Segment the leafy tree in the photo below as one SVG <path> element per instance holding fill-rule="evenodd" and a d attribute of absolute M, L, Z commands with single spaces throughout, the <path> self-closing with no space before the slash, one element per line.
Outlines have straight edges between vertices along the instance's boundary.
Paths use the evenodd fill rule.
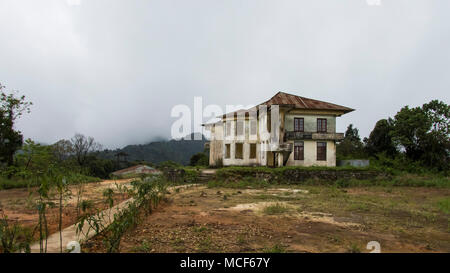
<path fill-rule="evenodd" d="M 422 155 L 422 160 L 427 165 L 441 169 L 449 169 L 450 159 L 450 133 L 449 129 L 450 125 L 450 106 L 441 101 L 435 100 L 423 105 L 422 109 L 427 117 L 431 125 L 428 132 L 421 143 L 425 152 Z"/>
<path fill-rule="evenodd" d="M 86 160 L 85 165 L 87 166 L 89 174 L 93 176 L 105 179 L 109 178 L 109 175 L 113 172 L 121 168 L 120 167 L 116 161 L 98 158 L 95 154 L 91 154 L 86 157 Z"/>
<path fill-rule="evenodd" d="M 351 124 L 347 128 L 344 138 L 337 146 L 337 153 L 338 157 L 343 158 L 350 158 L 348 157 L 357 158 L 361 158 L 366 156 L 364 150 L 364 146 L 359 135 L 359 130 Z"/>
<path fill-rule="evenodd" d="M 207 166 L 209 165 L 209 161 L 208 156 L 204 153 L 197 153 L 192 156 L 190 160 L 190 165 L 193 166 Z"/>
<path fill-rule="evenodd" d="M 434 167 L 443 170 L 449 170 L 450 148 L 449 132 L 450 116 L 450 107 L 441 101 L 434 100 L 425 104 L 421 107 L 410 108 L 407 106 L 402 108 L 396 115 L 394 119 L 394 127 L 392 133 L 392 137 L 395 143 L 405 150 L 405 155 L 409 160 L 422 162 L 429 167 Z"/>
<path fill-rule="evenodd" d="M 51 166 L 55 164 L 55 160 L 50 146 L 47 146 L 36 143 L 30 139 L 27 139 L 19 152 L 16 157 L 17 164 L 19 168 L 21 176 L 27 176 L 28 174 L 35 175 L 40 175 L 46 172 Z"/>
<path fill-rule="evenodd" d="M 14 153 L 23 145 L 23 137 L 20 131 L 14 129 L 15 121 L 25 113 L 29 113 L 32 103 L 25 100 L 25 96 L 18 96 L 16 92 L 7 94 L 3 91 L 5 87 L 0 84 L 0 162 L 6 163 L 9 166 L 13 165 L 14 161 Z"/>
<path fill-rule="evenodd" d="M 71 141 L 62 139 L 64 140 L 60 140 L 52 145 L 52 150 L 55 157 L 59 162 L 61 162 L 68 159 L 69 157 L 73 155 L 74 151 L 74 149 Z"/>
<path fill-rule="evenodd" d="M 401 146 L 404 150 L 407 157 L 413 160 L 419 160 L 423 151 L 421 148 L 421 142 L 429 129 L 431 125 L 426 115 L 420 107 L 412 108 L 405 106 L 398 112 L 394 118 L 394 128 L 392 132 L 393 139 L 397 145 Z"/>
<path fill-rule="evenodd" d="M 365 141 L 365 148 L 369 156 L 373 156 L 377 157 L 377 154 L 384 153 L 388 156 L 392 158 L 397 154 L 397 149 L 392 139 L 391 133 L 394 127 L 394 121 L 390 118 L 384 119 L 378 121 L 375 126 L 373 130 L 370 134 L 369 138 L 365 138 L 364 143 Z"/>
<path fill-rule="evenodd" d="M 72 145 L 73 149 L 73 152 L 77 161 L 80 166 L 84 166 L 86 161 L 87 156 L 91 153 L 92 153 L 101 149 L 101 145 L 95 141 L 93 137 L 87 137 L 81 134 L 76 134 L 71 140 Z"/>

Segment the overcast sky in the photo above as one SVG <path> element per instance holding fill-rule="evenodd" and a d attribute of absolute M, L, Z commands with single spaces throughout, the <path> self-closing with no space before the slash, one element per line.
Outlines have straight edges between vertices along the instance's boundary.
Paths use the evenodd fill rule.
<path fill-rule="evenodd" d="M 377 0 L 314 0 L 308 1 L 220 0 L 133 0 L 0 0 L 0 82 L 10 90 L 18 90 L 34 103 L 31 114 L 23 117 L 17 126 L 27 138 L 46 143 L 53 143 L 60 139 L 69 138 L 78 132 L 94 137 L 108 148 L 122 147 L 127 144 L 146 143 L 158 137 L 170 138 L 171 125 L 176 119 L 170 116 L 172 106 L 179 104 L 193 105 L 194 96 L 202 96 L 204 104 L 217 104 L 223 107 L 227 104 L 258 104 L 268 99 L 278 91 L 282 91 L 347 106 L 357 110 L 338 119 L 337 128 L 342 133 L 350 122 L 359 128 L 362 138 L 369 134 L 377 120 L 394 115 L 404 105 L 417 106 L 436 98 L 450 103 L 450 0 L 380 0 L 382 5 L 368 5 Z"/>

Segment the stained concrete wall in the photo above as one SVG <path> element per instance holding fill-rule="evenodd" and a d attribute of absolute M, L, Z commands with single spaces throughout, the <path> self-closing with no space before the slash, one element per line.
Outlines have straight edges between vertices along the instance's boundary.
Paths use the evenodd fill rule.
<path fill-rule="evenodd" d="M 223 146 L 223 150 L 225 154 L 225 144 L 230 144 L 230 158 L 224 158 L 223 161 L 223 165 L 226 166 L 247 166 L 260 165 L 260 163 L 261 145 L 256 143 L 256 141 L 248 142 L 233 142 L 225 141 Z M 237 159 L 235 158 L 236 152 L 236 143 L 242 143 L 243 145 L 243 158 L 241 159 Z M 257 144 L 256 147 L 256 154 L 257 154 L 256 158 L 252 159 L 250 159 L 250 144 L 252 143 Z"/>
<path fill-rule="evenodd" d="M 210 151 L 209 165 L 212 166 L 217 166 L 218 163 L 222 160 L 223 160 L 223 128 L 222 124 L 216 124 L 212 130 L 211 130 Z"/>
<path fill-rule="evenodd" d="M 284 127 L 286 131 L 294 131 L 294 118 L 304 118 L 304 131 L 307 132 L 317 132 L 317 119 L 320 118 L 327 119 L 327 132 L 330 133 L 335 133 L 336 131 L 336 117 L 327 115 L 309 115 L 303 114 L 287 113 L 285 117 L 285 125 Z"/>
<path fill-rule="evenodd" d="M 327 161 L 317 161 L 317 141 L 313 140 L 304 140 L 304 160 L 294 160 L 294 151 L 290 155 L 288 161 L 286 165 L 289 166 L 325 166 L 332 167 L 336 166 L 336 146 L 334 141 L 327 141 Z M 289 142 L 294 144 L 294 141 Z M 322 140 L 318 142 L 323 142 Z"/>

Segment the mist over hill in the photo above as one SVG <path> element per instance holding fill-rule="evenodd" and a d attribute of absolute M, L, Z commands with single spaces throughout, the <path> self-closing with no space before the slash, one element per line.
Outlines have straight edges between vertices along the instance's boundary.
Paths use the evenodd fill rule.
<path fill-rule="evenodd" d="M 194 134 L 191 134 L 193 140 L 188 140 L 184 139 L 180 140 L 155 141 L 147 144 L 129 145 L 121 149 L 109 150 L 105 150 L 99 153 L 98 156 L 105 159 L 117 159 L 116 155 L 120 153 L 127 154 L 126 159 L 129 161 L 135 161 L 142 160 L 156 164 L 170 160 L 185 165 L 189 164 L 189 161 L 192 155 L 204 151 L 204 146 L 207 141 L 203 134 L 201 137 L 202 140 L 194 140 Z"/>

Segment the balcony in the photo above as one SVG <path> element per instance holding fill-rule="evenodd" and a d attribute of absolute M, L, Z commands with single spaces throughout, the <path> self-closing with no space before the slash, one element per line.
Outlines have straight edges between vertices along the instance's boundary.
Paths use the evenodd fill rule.
<path fill-rule="evenodd" d="M 292 152 L 293 150 L 293 144 L 291 143 L 284 143 L 280 144 L 276 143 L 272 143 L 267 145 L 267 151 L 276 152 Z"/>
<path fill-rule="evenodd" d="M 292 140 L 332 140 L 339 141 L 344 139 L 344 133 L 326 133 L 308 132 L 304 132 L 286 131 L 284 136 L 285 140 L 285 141 Z"/>

